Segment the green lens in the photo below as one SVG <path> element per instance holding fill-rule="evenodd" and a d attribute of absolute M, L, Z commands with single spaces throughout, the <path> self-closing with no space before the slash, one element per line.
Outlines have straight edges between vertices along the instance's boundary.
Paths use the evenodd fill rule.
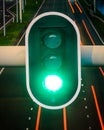
<path fill-rule="evenodd" d="M 56 55 L 49 55 L 45 57 L 44 60 L 44 64 L 47 69 L 52 70 L 56 70 L 60 68 L 62 64 L 62 60 L 60 56 Z"/>
<path fill-rule="evenodd" d="M 62 39 L 59 33 L 52 32 L 54 33 L 50 32 L 52 33 L 47 33 L 44 37 L 44 43 L 47 47 L 52 49 L 53 47 L 53 49 L 59 47 L 62 41 Z"/>
<path fill-rule="evenodd" d="M 49 90 L 54 92 L 58 90 L 62 87 L 62 80 L 59 76 L 55 75 L 50 75 L 46 76 L 44 83 L 45 83 L 45 87 Z"/>

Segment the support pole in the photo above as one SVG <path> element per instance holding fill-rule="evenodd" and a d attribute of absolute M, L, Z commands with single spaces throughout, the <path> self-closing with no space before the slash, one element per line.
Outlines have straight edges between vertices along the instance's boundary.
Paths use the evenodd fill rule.
<path fill-rule="evenodd" d="M 100 46 L 99 45 L 93 46 L 83 46 L 85 45 L 81 46 L 81 65 L 84 66 L 100 66 L 98 65 L 103 66 L 104 66 L 104 45 Z"/>
<path fill-rule="evenodd" d="M 16 21 L 18 24 L 18 0 L 16 0 Z"/>
<path fill-rule="evenodd" d="M 26 54 L 25 50 L 25 46 L 0 46 L 0 66 L 25 66 L 25 54 L 26 56 L 25 52 Z M 104 45 L 100 46 L 88 46 L 85 45 L 81 46 L 81 65 L 84 66 L 104 66 Z"/>
<path fill-rule="evenodd" d="M 4 32 L 4 36 L 6 36 L 6 30 L 5 17 L 5 0 L 3 0 L 3 24 Z"/>
<path fill-rule="evenodd" d="M 20 19 L 20 23 L 22 23 L 22 0 L 19 0 L 19 9 Z"/>
<path fill-rule="evenodd" d="M 94 0 L 94 13 L 96 13 L 96 0 Z"/>

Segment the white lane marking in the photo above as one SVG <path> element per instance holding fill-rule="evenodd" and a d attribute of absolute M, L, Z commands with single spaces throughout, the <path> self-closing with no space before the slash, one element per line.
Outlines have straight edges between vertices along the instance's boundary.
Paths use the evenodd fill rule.
<path fill-rule="evenodd" d="M 3 68 L 5 67 L 1 68 L 0 72 L 0 76 L 2 74 L 5 68 Z"/>

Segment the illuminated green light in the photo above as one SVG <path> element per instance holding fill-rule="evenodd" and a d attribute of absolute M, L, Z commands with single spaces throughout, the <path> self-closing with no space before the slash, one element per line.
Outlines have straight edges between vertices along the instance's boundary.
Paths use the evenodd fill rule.
<path fill-rule="evenodd" d="M 60 89 L 62 86 L 62 80 L 59 76 L 53 75 L 48 75 L 45 79 L 45 86 L 48 90 L 52 91 L 56 91 Z"/>

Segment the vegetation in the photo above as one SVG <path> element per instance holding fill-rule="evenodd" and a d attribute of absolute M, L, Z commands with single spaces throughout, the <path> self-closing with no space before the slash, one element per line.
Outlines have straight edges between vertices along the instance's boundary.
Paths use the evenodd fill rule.
<path fill-rule="evenodd" d="M 21 35 L 25 30 L 31 18 L 33 17 L 42 1 L 43 0 L 31 0 L 27 0 L 27 5 L 25 6 L 25 10 L 23 14 L 23 21 L 22 23 L 18 22 L 20 23 L 16 23 L 16 19 L 14 23 L 12 22 L 7 26 L 6 27 L 6 35 L 4 38 L 3 34 L 3 30 L 0 31 L 0 45 L 12 45 L 16 44 L 19 39 Z M 103 40 L 104 40 L 104 28 L 103 30 L 104 23 L 100 22 L 100 20 L 98 20 L 98 19 L 91 16 L 90 13 L 89 8 L 92 8 L 88 6 L 84 1 L 85 0 L 79 0 L 79 1 L 84 8 L 86 13 L 87 13 L 88 16 L 91 20 L 93 24 L 99 33 Z M 97 10 L 96 15 L 102 18 L 103 20 L 104 18 L 104 16 L 98 11 Z M 15 7 L 11 9 L 13 10 L 12 11 L 15 13 L 16 7 Z M 89 3 L 88 4 L 90 5 L 90 2 L 88 1 Z M 36 1 L 37 1 L 39 2 L 37 3 Z"/>
<path fill-rule="evenodd" d="M 0 45 L 4 46 L 5 45 L 12 45 L 16 44 L 16 43 L 19 39 L 21 35 L 25 30 L 30 20 L 34 15 L 36 12 L 38 8 L 41 3 L 42 0 L 38 0 L 38 4 L 36 1 L 37 0 L 27 0 L 27 4 L 26 4 L 24 13 L 23 14 L 23 21 L 21 24 L 20 22 L 16 23 L 16 19 L 14 23 L 12 22 L 7 26 L 6 27 L 6 35 L 4 38 L 3 34 L 3 30 L 0 31 Z M 12 10 L 14 13 L 16 9 L 15 9 L 16 7 L 15 6 Z"/>
<path fill-rule="evenodd" d="M 92 22 L 99 34 L 104 41 L 104 30 L 103 26 L 104 28 L 104 23 L 102 22 L 96 18 L 90 15 L 90 10 L 88 9 L 92 9 L 93 11 L 93 6 L 90 5 L 93 5 L 89 2 L 91 1 L 87 1 L 89 5 L 89 6 L 86 4 L 84 0 L 79 0 L 80 3 L 84 9 L 86 13 Z M 93 14 L 103 19 L 104 21 L 104 15 L 102 15 L 97 9 L 96 14 Z"/>

